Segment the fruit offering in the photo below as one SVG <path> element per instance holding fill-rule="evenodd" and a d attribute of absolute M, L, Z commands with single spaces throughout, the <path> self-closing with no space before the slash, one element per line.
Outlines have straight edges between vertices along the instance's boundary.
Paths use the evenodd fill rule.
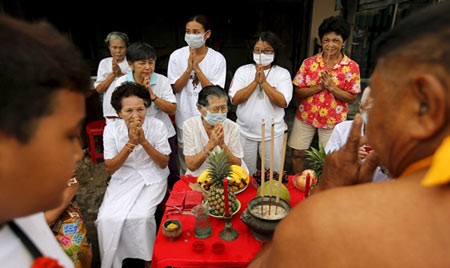
<path fill-rule="evenodd" d="M 225 210 L 225 200 L 224 196 L 226 193 L 228 201 L 227 207 L 229 207 L 229 212 L 232 214 L 238 210 L 238 204 L 239 204 L 234 192 L 230 187 L 226 187 L 227 191 L 225 193 L 223 179 L 231 176 L 233 172 L 232 168 L 229 164 L 226 153 L 222 150 L 217 151 L 213 151 L 210 155 L 208 160 L 209 168 L 207 169 L 208 173 L 207 177 L 211 179 L 212 185 L 209 187 L 210 191 L 207 200 L 209 207 L 209 213 L 212 215 L 222 217 L 220 216 L 224 216 Z M 198 183 L 202 184 L 201 182 Z"/>
<path fill-rule="evenodd" d="M 254 181 L 257 185 L 255 185 L 256 188 L 261 185 L 261 170 L 257 170 L 253 175 Z M 283 172 L 282 183 L 284 184 L 288 184 L 288 176 L 286 172 L 286 171 Z M 270 175 L 270 169 L 266 169 L 265 172 L 265 181 L 269 181 Z M 279 175 L 280 174 L 276 171 L 274 171 L 273 174 L 273 179 L 277 181 L 278 181 Z"/>
<path fill-rule="evenodd" d="M 316 184 L 318 180 L 316 174 L 314 170 L 310 169 L 306 169 L 300 174 L 298 174 L 293 177 L 293 183 L 294 187 L 302 191 L 305 191 L 306 183 L 306 179 L 308 175 L 310 178 L 310 186 L 312 186 Z"/>
<path fill-rule="evenodd" d="M 230 165 L 231 173 L 228 177 L 228 183 L 231 189 L 235 192 L 241 191 L 246 188 L 250 181 L 250 178 L 248 173 L 245 169 L 240 166 L 236 165 Z M 213 182 L 212 177 L 210 174 L 210 169 L 205 169 L 197 179 L 197 183 L 201 186 L 203 190 L 209 192 L 213 186 Z"/>

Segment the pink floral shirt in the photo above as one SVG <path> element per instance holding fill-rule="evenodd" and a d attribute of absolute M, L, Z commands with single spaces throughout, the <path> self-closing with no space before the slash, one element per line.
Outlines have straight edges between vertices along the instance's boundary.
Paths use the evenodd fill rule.
<path fill-rule="evenodd" d="M 316 94 L 304 99 L 300 100 L 298 109 L 296 113 L 297 119 L 301 121 L 309 124 L 316 128 L 324 128 L 328 129 L 333 128 L 336 124 L 346 120 L 348 109 L 347 103 L 336 98 L 332 94 L 329 90 L 324 89 Z M 335 85 L 339 88 L 354 94 L 360 93 L 360 72 L 359 65 L 344 54 L 343 59 L 332 68 L 331 73 Z M 320 74 L 327 69 L 321 53 L 317 54 L 304 60 L 299 70 L 293 80 L 293 84 L 299 88 L 315 86 L 320 83 Z"/>

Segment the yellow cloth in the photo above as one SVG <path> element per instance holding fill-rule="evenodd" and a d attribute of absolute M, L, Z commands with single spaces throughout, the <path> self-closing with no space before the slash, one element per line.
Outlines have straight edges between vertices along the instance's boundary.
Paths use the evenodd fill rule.
<path fill-rule="evenodd" d="M 426 186 L 435 186 L 439 185 L 446 184 L 450 181 L 450 135 L 444 139 L 444 140 L 435 153 L 433 157 L 431 166 L 424 178 L 421 182 L 421 185 Z"/>

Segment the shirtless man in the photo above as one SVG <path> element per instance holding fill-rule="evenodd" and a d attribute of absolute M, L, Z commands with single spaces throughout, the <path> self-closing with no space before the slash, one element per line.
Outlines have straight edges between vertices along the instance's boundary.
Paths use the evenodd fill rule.
<path fill-rule="evenodd" d="M 264 246 L 249 267 L 446 267 L 450 267 L 448 252 L 450 245 L 450 188 L 446 185 L 427 187 L 420 184 L 432 164 L 431 158 L 444 139 L 450 136 L 450 49 L 448 45 L 450 38 L 450 1 L 427 8 L 402 21 L 390 32 L 382 37 L 375 45 L 377 64 L 371 78 L 371 85 L 374 104 L 370 112 L 366 135 L 380 161 L 396 179 L 379 183 L 354 184 L 370 181 L 373 169 L 378 163 L 372 151 L 364 163 L 356 162 L 359 144 L 366 142 L 360 137 L 361 116 L 357 115 L 348 142 L 344 147 L 327 158 L 320 184 L 316 187 L 313 195 L 295 207 L 277 227 L 272 241 Z"/>

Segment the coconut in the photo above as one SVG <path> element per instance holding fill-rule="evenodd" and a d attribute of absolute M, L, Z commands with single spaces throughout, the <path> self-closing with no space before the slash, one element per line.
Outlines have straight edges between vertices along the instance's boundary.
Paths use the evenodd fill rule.
<path fill-rule="evenodd" d="M 278 193 L 278 189 L 280 189 L 279 197 L 289 203 L 290 203 L 290 194 L 287 188 L 284 184 L 280 183 L 276 180 L 271 180 L 273 181 L 266 181 L 264 184 L 264 195 L 267 196 L 271 194 L 270 189 L 272 186 L 272 196 L 276 197 Z M 261 192 L 261 186 L 259 186 L 257 190 L 257 195 L 259 196 Z"/>

